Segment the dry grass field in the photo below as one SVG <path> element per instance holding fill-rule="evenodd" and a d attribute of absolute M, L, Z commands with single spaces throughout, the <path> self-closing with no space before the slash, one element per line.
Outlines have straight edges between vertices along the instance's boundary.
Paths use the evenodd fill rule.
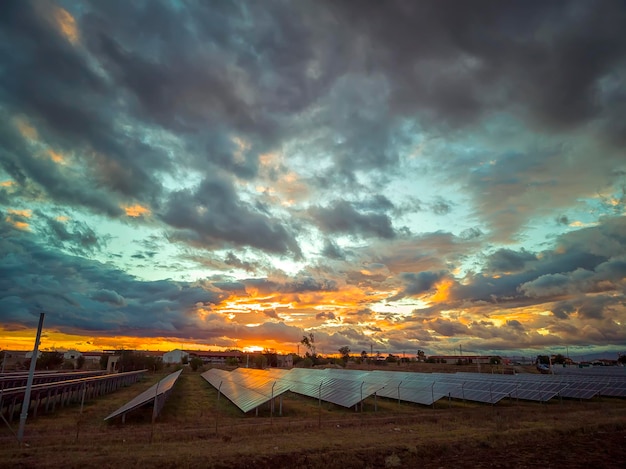
<path fill-rule="evenodd" d="M 441 400 L 434 408 L 381 399 L 368 398 L 363 413 L 325 403 L 319 408 L 317 401 L 291 394 L 284 395 L 282 416 L 271 416 L 268 408 L 260 409 L 259 416 L 243 414 L 226 399 L 217 400 L 217 392 L 195 372 L 185 369 L 154 426 L 151 422 L 151 406 L 127 414 L 126 421 L 103 422 L 103 418 L 170 372 L 148 376 L 145 381 L 85 404 L 82 415 L 78 406 L 68 407 L 27 421 L 24 445 L 20 447 L 4 423 L 0 432 L 0 468 L 110 468 L 125 469 L 150 467 L 257 468 L 377 468 L 400 467 L 441 468 L 457 467 L 472 468 L 626 468 L 626 400 L 601 398 L 588 402 L 554 400 L 547 404 L 505 401 L 493 406 Z M 11 423 L 15 431 L 19 422 Z"/>

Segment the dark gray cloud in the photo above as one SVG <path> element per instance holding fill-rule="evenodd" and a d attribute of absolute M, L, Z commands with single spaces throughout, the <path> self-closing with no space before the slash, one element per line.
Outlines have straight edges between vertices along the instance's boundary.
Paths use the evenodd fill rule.
<path fill-rule="evenodd" d="M 400 295 L 405 296 L 419 295 L 433 289 L 436 283 L 440 281 L 448 275 L 448 273 L 444 271 L 437 272 L 425 271 L 426 272 L 412 273 L 403 273 L 399 276 L 405 285 L 404 289 Z"/>
<path fill-rule="evenodd" d="M 65 255 L 60 251 L 44 247 L 34 242 L 33 237 L 0 222 L 3 240 L 0 244 L 0 256 L 5 260 L 0 268 L 0 298 L 2 323 L 33 326 L 40 311 L 47 313 L 46 326 L 66 332 L 80 331 L 107 336 L 144 334 L 148 336 L 201 337 L 204 326 L 192 312 L 198 306 L 209 307 L 220 302 L 226 295 L 218 290 L 211 291 L 189 283 L 168 281 L 141 281 L 125 273 L 100 263 L 79 257 Z"/>
<path fill-rule="evenodd" d="M 330 239 L 325 239 L 324 243 L 324 247 L 322 251 L 322 255 L 329 259 L 336 260 L 345 260 L 346 254 L 342 251 L 340 247 Z"/>
<path fill-rule="evenodd" d="M 86 223 L 72 220 L 66 222 L 60 221 L 56 218 L 49 217 L 39 212 L 36 214 L 45 221 L 46 225 L 44 232 L 47 242 L 52 246 L 66 249 L 70 252 L 77 254 L 88 255 L 96 251 L 100 251 L 106 247 L 107 239 L 101 239 L 95 231 L 89 226 Z"/>
<path fill-rule="evenodd" d="M 195 190 L 182 190 L 172 193 L 165 207 L 162 218 L 167 224 L 177 229 L 171 236 L 177 239 L 208 248 L 220 248 L 232 246 L 253 246 L 271 253 L 301 255 L 300 249 L 294 237 L 279 219 L 269 217 L 259 212 L 249 204 L 241 200 L 230 181 L 226 178 L 213 177 L 206 177 Z"/>
<path fill-rule="evenodd" d="M 394 238 L 395 234 L 390 217 L 384 214 L 358 212 L 349 202 L 343 201 L 337 201 L 329 207 L 313 207 L 308 210 L 316 224 L 326 233 L 340 233 L 364 237 Z"/>
<path fill-rule="evenodd" d="M 485 269 L 487 272 L 498 273 L 503 273 L 518 272 L 524 270 L 527 264 L 536 260 L 536 256 L 533 254 L 528 252 L 523 249 L 519 252 L 508 249 L 500 249 L 488 257 Z"/>

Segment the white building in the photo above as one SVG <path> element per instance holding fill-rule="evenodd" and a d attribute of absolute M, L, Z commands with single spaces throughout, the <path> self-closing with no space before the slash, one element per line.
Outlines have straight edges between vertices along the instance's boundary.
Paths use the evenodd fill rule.
<path fill-rule="evenodd" d="M 189 354 L 181 349 L 176 349 L 171 351 L 164 354 L 162 360 L 163 358 L 163 363 L 177 364 L 181 364 L 183 362 L 183 358 L 188 358 Z"/>
<path fill-rule="evenodd" d="M 64 352 L 63 356 L 65 360 L 75 360 L 82 356 L 82 353 L 76 350 L 69 350 L 65 352 Z"/>

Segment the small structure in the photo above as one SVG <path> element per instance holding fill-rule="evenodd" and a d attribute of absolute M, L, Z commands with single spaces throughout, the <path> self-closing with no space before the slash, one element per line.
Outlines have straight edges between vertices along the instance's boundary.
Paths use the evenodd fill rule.
<path fill-rule="evenodd" d="M 433 355 L 428 357 L 428 359 L 433 361 L 436 363 L 459 364 L 490 364 L 492 358 L 496 358 L 501 360 L 501 358 L 499 357 L 488 355 Z"/>
<path fill-rule="evenodd" d="M 69 350 L 65 352 L 64 351 L 63 356 L 64 360 L 76 360 L 83 355 L 82 354 L 82 353 L 76 350 Z"/>
<path fill-rule="evenodd" d="M 203 351 L 189 351 L 189 357 L 192 358 L 196 357 L 201 359 L 204 364 L 223 365 L 227 364 L 228 361 L 236 361 L 237 363 L 241 363 L 243 355 L 243 353 L 238 351 L 232 352 L 225 352 Z"/>
<path fill-rule="evenodd" d="M 173 351 L 167 352 L 163 354 L 162 359 L 164 364 L 179 364 L 183 363 L 184 359 L 188 359 L 189 353 L 185 351 L 178 349 L 174 349 Z"/>
<path fill-rule="evenodd" d="M 277 355 L 277 366 L 280 367 L 285 368 L 289 368 L 293 367 L 293 357 L 290 353 L 286 355 Z"/>

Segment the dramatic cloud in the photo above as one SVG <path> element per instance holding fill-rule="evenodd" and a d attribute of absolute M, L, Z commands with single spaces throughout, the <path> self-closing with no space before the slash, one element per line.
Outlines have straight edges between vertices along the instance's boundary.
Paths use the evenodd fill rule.
<path fill-rule="evenodd" d="M 4 0 L 0 24 L 0 348 L 28 347 L 39 311 L 46 311 L 47 347 L 90 343 L 92 347 L 261 347 L 294 352 L 303 334 L 315 333 L 319 349 L 333 354 L 343 345 L 357 351 L 450 353 L 461 342 L 475 352 L 534 353 L 568 345 L 581 353 L 626 350 L 626 81 L 626 9 L 620 0 L 552 2 L 478 0 L 451 5 L 435 0 L 254 2 L 99 1 L 76 3 L 54 0 Z"/>

